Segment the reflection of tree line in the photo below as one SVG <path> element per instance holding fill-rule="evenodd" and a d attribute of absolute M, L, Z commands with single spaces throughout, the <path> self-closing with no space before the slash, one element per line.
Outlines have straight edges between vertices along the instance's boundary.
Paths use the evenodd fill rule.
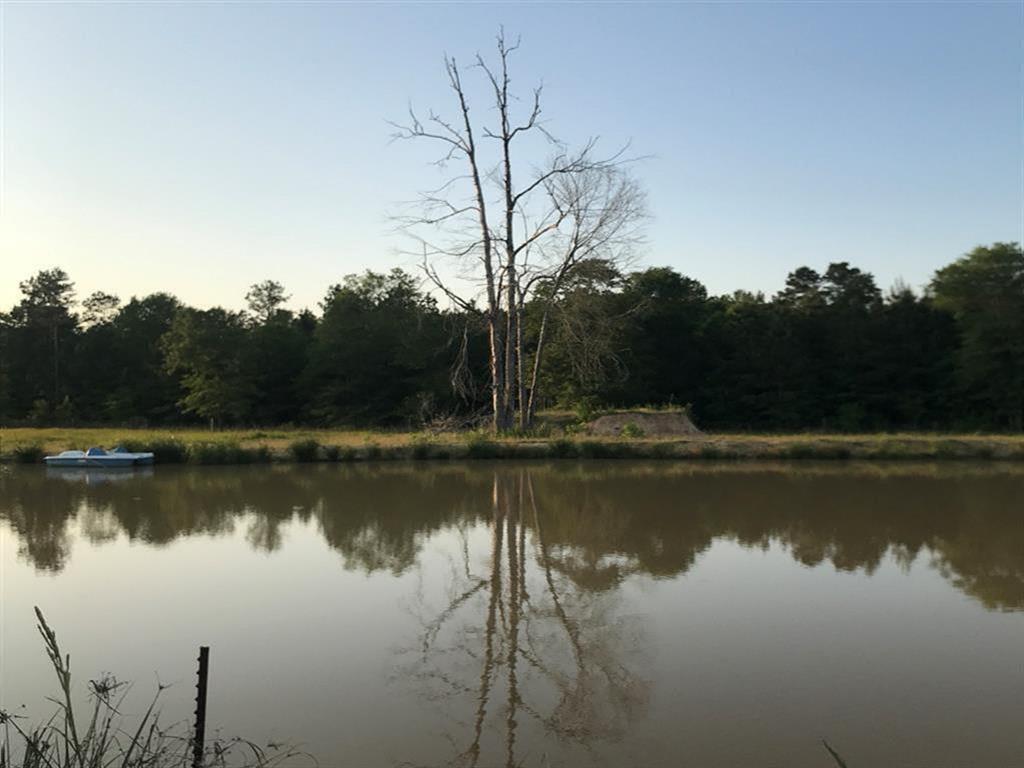
<path fill-rule="evenodd" d="M 530 466 L 525 475 L 543 512 L 545 560 L 555 572 L 589 591 L 607 590 L 634 572 L 666 578 L 686 571 L 714 539 L 724 537 L 758 548 L 779 540 L 801 564 L 832 563 L 836 568 L 873 570 L 889 554 L 906 563 L 923 551 L 957 587 L 994 609 L 1024 608 L 1024 475 L 1010 470 L 975 474 L 951 469 L 926 477 L 911 473 L 823 472 L 788 469 L 713 470 L 668 464 L 648 471 L 625 464 Z M 436 531 L 490 520 L 494 477 L 520 477 L 516 467 L 478 464 L 424 467 L 395 465 L 305 468 L 160 469 L 151 476 L 94 484 L 46 477 L 42 472 L 10 469 L 0 472 L 0 518 L 16 532 L 21 555 L 42 570 L 62 570 L 71 553 L 74 521 L 81 536 L 98 543 L 121 532 L 133 540 L 159 545 L 187 535 L 227 533 L 244 521 L 252 547 L 271 551 L 280 546 L 282 526 L 294 520 L 316 522 L 329 545 L 342 553 L 346 567 L 402 573 L 415 563 L 424 540 Z M 521 520 L 515 512 L 516 535 L 527 529 L 540 533 L 528 504 Z"/>

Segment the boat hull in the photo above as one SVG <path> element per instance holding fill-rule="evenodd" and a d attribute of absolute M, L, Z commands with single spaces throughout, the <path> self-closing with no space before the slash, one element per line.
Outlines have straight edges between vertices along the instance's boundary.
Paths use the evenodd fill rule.
<path fill-rule="evenodd" d="M 149 453 L 137 454 L 124 454 L 112 453 L 101 455 L 87 455 L 65 456 L 61 455 L 44 457 L 44 461 L 47 466 L 65 468 L 104 468 L 109 469 L 126 468 L 149 465 L 153 464 L 153 454 Z"/>

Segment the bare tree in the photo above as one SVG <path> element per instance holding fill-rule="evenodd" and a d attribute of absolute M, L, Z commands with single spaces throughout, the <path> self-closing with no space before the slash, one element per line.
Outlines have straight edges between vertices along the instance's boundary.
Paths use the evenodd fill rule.
<path fill-rule="evenodd" d="M 462 311 L 475 312 L 481 298 L 489 343 L 491 401 L 494 431 L 531 426 L 537 401 L 538 375 L 544 352 L 544 321 L 528 362 L 523 315 L 539 289 L 543 288 L 542 312 L 546 314 L 557 300 L 568 273 L 586 260 L 598 258 L 614 262 L 628 259 L 639 241 L 639 226 L 644 217 L 644 194 L 628 172 L 633 159 L 622 150 L 609 156 L 598 155 L 596 138 L 573 152 L 552 136 L 542 121 L 542 87 L 535 88 L 522 116 L 515 116 L 517 99 L 511 92 L 510 60 L 520 43 L 509 44 L 502 30 L 497 37 L 497 63 L 493 66 L 478 54 L 472 67 L 483 74 L 497 126 L 476 126 L 471 118 L 468 92 L 455 58 L 445 56 L 445 70 L 458 107 L 458 119 L 448 119 L 432 111 L 422 120 L 412 108 L 406 123 L 393 123 L 396 138 L 428 140 L 443 148 L 436 165 L 446 170 L 454 163 L 460 168 L 437 188 L 420 194 L 413 213 L 399 218 L 400 226 L 417 241 L 423 269 L 431 283 Z M 482 141 L 495 148 L 491 154 L 483 150 Z"/>

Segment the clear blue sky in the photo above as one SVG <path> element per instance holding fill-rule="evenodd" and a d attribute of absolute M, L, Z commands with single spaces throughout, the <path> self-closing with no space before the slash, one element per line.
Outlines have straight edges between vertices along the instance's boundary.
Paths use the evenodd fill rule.
<path fill-rule="evenodd" d="M 631 139 L 637 151 L 652 156 L 641 168 L 653 215 L 643 262 L 670 265 L 706 283 L 712 292 L 779 289 L 791 268 L 847 260 L 874 273 L 884 288 L 898 278 L 920 287 L 935 269 L 981 242 L 1023 239 L 1024 167 L 1022 160 L 1022 7 L 1020 3 L 864 3 L 448 5 L 444 4 L 16 4 L 3 2 L 3 217 L 0 226 L 0 308 L 17 300 L 17 283 L 40 268 L 60 264 L 78 283 L 80 296 L 101 288 L 126 297 L 165 289 L 194 304 L 240 306 L 248 284 L 267 277 L 285 282 L 295 306 L 312 305 L 346 273 L 406 264 L 387 217 L 397 203 L 438 179 L 427 147 L 390 143 L 386 119 L 403 117 L 407 103 L 449 109 L 441 59 L 444 50 L 467 62 L 477 50 L 489 51 L 499 23 L 524 39 L 514 74 L 523 91 L 543 77 L 551 130 L 571 140 L 599 133 L 610 145 Z"/>

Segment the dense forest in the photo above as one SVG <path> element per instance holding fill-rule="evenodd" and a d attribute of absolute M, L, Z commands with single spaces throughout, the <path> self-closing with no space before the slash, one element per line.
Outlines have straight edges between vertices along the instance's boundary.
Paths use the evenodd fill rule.
<path fill-rule="evenodd" d="M 1018 244 L 996 243 L 973 251 L 936 272 L 922 294 L 900 284 L 883 293 L 871 275 L 844 262 L 790 272 L 784 290 L 771 297 L 743 291 L 714 297 L 697 281 L 664 267 L 622 273 L 611 264 L 588 259 L 566 275 L 554 304 L 540 293 L 548 348 L 537 384 L 542 406 L 576 408 L 584 412 L 603 407 L 689 406 L 697 423 L 706 429 L 797 430 L 975 429 L 1020 431 L 1024 420 L 1024 253 Z M 471 307 L 444 308 L 420 280 L 403 270 L 350 276 L 328 289 L 317 310 L 287 311 L 285 287 L 270 280 L 251 286 L 244 311 L 192 308 L 165 292 L 121 301 L 111 294 L 95 293 L 78 302 L 71 277 L 56 267 L 22 281 L 20 303 L 0 315 L 0 416 L 5 424 L 236 425 L 302 424 L 419 427 L 432 423 L 471 424 L 491 410 L 485 318 Z M 527 302 L 521 324 L 524 355 L 537 343 L 542 312 Z"/>

